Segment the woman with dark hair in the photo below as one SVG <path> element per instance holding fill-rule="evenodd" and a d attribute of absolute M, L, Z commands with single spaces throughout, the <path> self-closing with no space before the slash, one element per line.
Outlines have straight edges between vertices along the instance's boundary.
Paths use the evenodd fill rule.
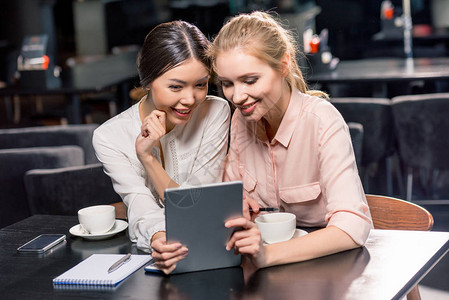
<path fill-rule="evenodd" d="M 166 188 L 184 185 L 197 185 L 221 181 L 224 159 L 227 147 L 230 112 L 228 103 L 220 98 L 207 95 L 210 72 L 210 62 L 205 53 L 209 42 L 197 27 L 181 20 L 157 25 L 146 37 L 138 59 L 138 67 L 141 85 L 149 92 L 139 102 L 127 110 L 102 124 L 94 133 L 93 143 L 97 156 L 103 165 L 105 173 L 111 177 L 115 191 L 120 195 L 127 208 L 130 238 L 140 249 L 151 251 L 158 267 L 166 273 L 171 272 L 176 266 L 176 262 L 187 255 L 188 249 L 179 243 L 166 244 L 164 209 L 164 192 Z"/>

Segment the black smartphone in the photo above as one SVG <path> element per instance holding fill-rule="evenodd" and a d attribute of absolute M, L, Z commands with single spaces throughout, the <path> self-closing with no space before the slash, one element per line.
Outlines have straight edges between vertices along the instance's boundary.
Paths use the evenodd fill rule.
<path fill-rule="evenodd" d="M 66 235 L 62 234 L 42 234 L 31 240 L 18 248 L 17 249 L 18 252 L 29 252 L 42 253 L 48 250 L 66 239 Z"/>

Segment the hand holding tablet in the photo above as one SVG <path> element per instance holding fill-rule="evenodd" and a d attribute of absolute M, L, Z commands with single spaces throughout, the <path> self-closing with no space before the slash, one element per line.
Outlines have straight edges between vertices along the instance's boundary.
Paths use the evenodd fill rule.
<path fill-rule="evenodd" d="M 177 262 L 177 266 L 172 273 L 180 273 L 237 266 L 241 264 L 241 257 L 226 249 L 226 244 L 236 228 L 227 228 L 223 225 L 228 219 L 242 217 L 242 204 L 243 186 L 241 181 L 235 181 L 192 187 L 170 188 L 165 191 L 166 239 L 168 243 L 178 242 L 188 248 L 188 255 L 183 259 Z M 152 267 L 148 267 L 148 271 L 151 271 Z"/>

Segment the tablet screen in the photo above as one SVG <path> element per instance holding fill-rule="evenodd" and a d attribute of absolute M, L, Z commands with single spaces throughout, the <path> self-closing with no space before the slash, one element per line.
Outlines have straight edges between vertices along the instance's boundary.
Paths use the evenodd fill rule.
<path fill-rule="evenodd" d="M 235 228 L 227 228 L 223 225 L 228 219 L 242 216 L 242 205 L 243 189 L 241 181 L 218 183 L 194 187 L 184 187 L 165 190 L 166 233 L 168 242 L 180 242 L 189 249 L 188 256 L 178 263 L 174 273 L 179 273 L 228 267 L 240 265 L 241 260 L 240 255 L 235 255 L 233 251 L 227 251 L 225 247 Z"/>

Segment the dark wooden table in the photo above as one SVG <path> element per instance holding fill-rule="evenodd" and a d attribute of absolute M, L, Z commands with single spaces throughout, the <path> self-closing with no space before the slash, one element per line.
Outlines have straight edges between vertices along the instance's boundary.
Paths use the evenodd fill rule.
<path fill-rule="evenodd" d="M 409 82 L 417 80 L 430 81 L 447 81 L 449 78 L 449 57 L 441 57 L 439 58 L 416 58 L 411 61 L 405 59 L 395 58 L 379 58 L 343 61 L 340 62 L 336 70 L 324 72 L 315 72 L 312 67 L 305 71 L 305 76 L 309 83 L 313 85 L 318 83 L 323 85 L 338 84 L 346 84 L 371 83 L 377 87 L 373 96 L 386 97 L 387 93 L 387 84 L 398 82 Z"/>
<path fill-rule="evenodd" d="M 125 52 L 120 54 L 107 56 L 100 60 L 78 64 L 68 69 L 64 70 L 61 76 L 61 85 L 56 87 L 47 87 L 43 86 L 37 87 L 31 87 L 11 86 L 0 89 L 0 95 L 5 97 L 26 95 L 44 95 L 61 94 L 65 95 L 68 103 L 67 106 L 70 118 L 70 123 L 81 123 L 82 118 L 81 114 L 79 94 L 88 93 L 96 93 L 101 92 L 112 87 L 118 87 L 118 96 L 121 101 L 121 105 L 120 110 L 126 109 L 130 104 L 128 92 L 128 86 L 130 82 L 137 81 L 138 75 L 136 62 L 137 56 L 137 52 Z M 13 113 L 9 111 L 9 116 Z"/>
<path fill-rule="evenodd" d="M 143 269 L 139 270 L 115 288 L 100 288 L 76 286 L 72 287 L 53 287 L 52 279 L 94 253 L 126 253 L 143 254 L 130 242 L 126 233 L 121 233 L 107 240 L 89 241 L 70 236 L 68 229 L 77 223 L 77 217 L 36 215 L 0 230 L 0 299 L 169 299 L 356 299 L 400 299 L 440 260 L 449 249 L 449 232 L 426 232 L 373 230 L 365 247 L 305 262 L 267 268 L 254 272 L 240 268 L 232 268 L 176 275 L 167 277 L 145 273 Z M 15 251 L 17 247 L 41 233 L 65 233 L 68 237 L 67 242 L 42 255 L 19 254 Z"/>

